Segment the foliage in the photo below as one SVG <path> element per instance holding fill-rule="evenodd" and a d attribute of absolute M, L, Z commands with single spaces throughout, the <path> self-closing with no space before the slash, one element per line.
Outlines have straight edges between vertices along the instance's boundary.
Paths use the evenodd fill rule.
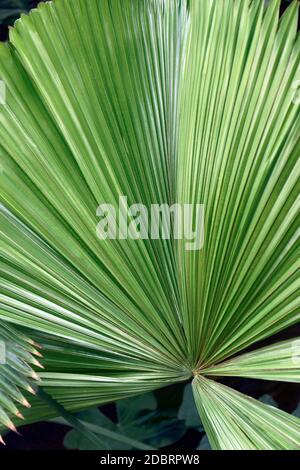
<path fill-rule="evenodd" d="M 129 397 L 193 378 L 193 392 L 199 413 L 213 449 L 283 449 L 300 448 L 300 419 L 245 396 L 217 382 L 216 377 L 227 375 L 299 382 L 300 366 L 294 340 L 245 354 L 245 349 L 299 321 L 299 139 L 300 117 L 295 91 L 299 78 L 300 41 L 297 33 L 298 1 L 293 1 L 279 22 L 280 0 L 272 0 L 266 9 L 264 1 L 222 0 L 57 0 L 40 6 L 17 22 L 10 33 L 10 44 L 0 44 L 0 78 L 7 86 L 7 103 L 0 107 L 1 202 L 0 211 L 0 321 L 24 333 L 43 346 L 45 372 L 41 372 L 42 386 L 53 399 L 71 413 Z M 204 204 L 205 210 L 205 237 L 203 249 L 189 252 L 181 240 L 99 240 L 96 235 L 97 207 L 103 202 L 116 205 L 120 195 L 127 195 L 129 204 L 141 202 L 148 207 L 154 203 Z M 32 400 L 32 409 L 24 413 L 27 423 L 55 417 L 55 411 L 38 397 Z M 189 426 L 191 415 L 186 405 L 180 410 Z M 129 419 L 129 426 L 133 426 L 137 415 Z"/>
<path fill-rule="evenodd" d="M 179 419 L 183 419 L 187 428 L 192 427 L 196 428 L 200 431 L 204 430 L 203 429 L 201 421 L 197 411 L 195 403 L 193 399 L 193 393 L 191 384 L 187 384 L 184 391 L 183 400 L 181 405 L 179 409 L 178 416 Z"/>
<path fill-rule="evenodd" d="M 77 416 L 86 423 L 92 423 L 98 427 L 100 426 L 112 431 L 116 431 L 116 439 L 108 438 L 102 438 L 102 444 L 98 448 L 109 450 L 114 449 L 123 450 L 135 448 L 134 444 L 126 443 L 122 442 L 122 436 L 134 438 L 138 437 L 139 441 L 144 442 L 155 448 L 171 445 L 182 437 L 185 431 L 184 423 L 176 418 L 173 413 L 169 413 L 157 409 L 157 403 L 153 393 L 126 400 L 126 399 L 116 403 L 117 419 L 117 423 L 113 422 L 97 409 L 80 412 Z M 72 430 L 66 436 L 64 443 L 67 448 L 86 450 L 90 448 L 90 443 L 80 436 L 76 431 Z"/>
<path fill-rule="evenodd" d="M 33 370 L 33 366 L 42 367 L 36 357 L 41 356 L 36 347 L 35 343 L 25 336 L 16 331 L 10 326 L 2 322 L 0 325 L 0 345 L 1 349 L 0 358 L 0 425 L 4 425 L 14 432 L 16 429 L 10 418 L 12 416 L 24 419 L 18 408 L 20 405 L 29 409 L 30 405 L 24 395 L 25 392 L 35 394 L 34 386 L 35 382 L 40 380 L 38 374 Z M 0 442 L 4 442 L 0 435 Z"/>

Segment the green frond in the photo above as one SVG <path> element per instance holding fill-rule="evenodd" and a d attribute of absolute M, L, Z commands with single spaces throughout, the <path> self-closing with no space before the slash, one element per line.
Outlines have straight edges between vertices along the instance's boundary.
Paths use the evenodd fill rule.
<path fill-rule="evenodd" d="M 191 1 L 191 23 L 184 79 L 181 88 L 181 124 L 179 132 L 178 199 L 185 202 L 205 204 L 205 242 L 202 250 L 188 252 L 182 243 L 179 255 L 181 270 L 181 290 L 184 303 L 183 320 L 192 353 L 199 366 L 206 368 L 227 358 L 257 341 L 269 336 L 300 320 L 298 259 L 299 253 L 299 198 L 300 113 L 293 101 L 293 82 L 299 78 L 300 42 L 297 32 L 298 5 L 295 1 L 278 23 L 280 1 L 271 1 L 266 9 L 261 1 L 250 2 L 236 1 L 196 1 Z"/>
<path fill-rule="evenodd" d="M 290 415 L 278 409 L 260 402 L 218 383 L 202 377 L 196 377 L 193 382 L 193 388 L 196 404 L 213 449 L 220 450 L 299 450 L 300 436 L 300 419 Z"/>
<path fill-rule="evenodd" d="M 42 367 L 37 358 L 41 356 L 34 342 L 8 324 L 1 322 L 0 327 L 0 427 L 4 426 L 16 432 L 16 428 L 11 420 L 11 415 L 22 420 L 23 416 L 19 409 L 20 405 L 30 409 L 30 405 L 23 393 L 28 392 L 35 395 L 33 384 L 41 380 L 35 370 L 36 367 Z M 1 436 L 0 434 L 0 442 L 3 442 Z"/>
<path fill-rule="evenodd" d="M 0 106 L 0 328 L 16 328 L 43 346 L 45 371 L 40 374 L 45 391 L 69 412 L 138 394 L 197 376 L 194 382 L 195 398 L 209 437 L 214 448 L 299 448 L 299 422 L 207 379 L 201 375 L 230 375 L 299 381 L 299 369 L 289 351 L 289 342 L 230 359 L 251 345 L 299 321 L 299 248 L 300 112 L 295 100 L 295 85 L 300 78 L 300 40 L 297 32 L 298 4 L 295 0 L 279 20 L 280 0 L 272 0 L 266 8 L 264 0 L 88 0 L 57 0 L 45 3 L 17 21 L 10 33 L 10 43 L 0 45 L 0 78 L 6 85 L 6 103 Z M 119 196 L 126 196 L 129 204 L 142 203 L 149 209 L 152 204 L 203 204 L 205 213 L 203 249 L 187 252 L 185 239 L 98 240 L 97 233 L 97 208 L 102 202 L 118 208 Z M 36 408 L 27 412 L 28 423 L 52 415 L 48 406 L 35 399 Z M 0 391 L 7 378 L 2 379 L 8 366 L 0 367 Z M 10 403 L 3 406 L 10 416 L 15 411 Z"/>
<path fill-rule="evenodd" d="M 234 358 L 200 372 L 207 376 L 227 376 L 256 378 L 260 379 L 293 382 L 300 382 L 300 338 L 294 338 L 294 339 L 282 342 L 266 347 L 254 351 Z"/>

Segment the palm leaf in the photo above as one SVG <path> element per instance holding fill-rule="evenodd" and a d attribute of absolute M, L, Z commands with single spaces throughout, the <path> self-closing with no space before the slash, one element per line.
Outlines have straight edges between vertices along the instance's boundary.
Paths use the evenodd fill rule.
<path fill-rule="evenodd" d="M 193 384 L 194 395 L 199 412 L 205 426 L 210 442 L 214 449 L 233 450 L 292 450 L 299 449 L 300 435 L 300 420 L 278 409 L 255 400 L 216 382 L 201 377 L 194 379 Z"/>
<path fill-rule="evenodd" d="M 204 370 L 205 375 L 210 376 L 233 376 L 255 378 L 259 378 L 267 380 L 272 380 L 292 382 L 300 382 L 300 338 L 282 342 L 247 353 L 229 360 L 214 367 Z"/>
<path fill-rule="evenodd" d="M 297 252 L 299 217 L 299 206 L 297 202 L 299 183 L 299 107 L 293 104 L 292 84 L 299 72 L 300 43 L 297 34 L 297 2 L 293 3 L 282 18 L 278 27 L 279 1 L 272 1 L 266 11 L 260 1 L 252 2 L 249 9 L 247 2 L 205 2 L 191 2 L 192 22 L 186 70 L 186 74 L 193 86 L 182 85 L 182 123 L 179 140 L 179 199 L 188 202 L 201 202 L 205 207 L 205 245 L 202 251 L 187 252 L 182 249 L 181 260 L 184 270 L 182 282 L 186 330 L 199 366 L 206 367 L 227 358 L 247 346 L 299 321 L 298 294 L 299 284 Z"/>
<path fill-rule="evenodd" d="M 235 373 L 245 376 L 299 380 L 299 368 L 294 368 L 283 344 L 233 360 L 229 358 L 254 343 L 299 321 L 299 279 L 298 264 L 299 242 L 299 108 L 294 101 L 294 84 L 299 75 L 300 42 L 297 32 L 298 6 L 295 0 L 279 21 L 280 0 L 272 0 L 266 9 L 263 1 L 221 0 L 57 0 L 40 6 L 16 22 L 9 43 L 0 47 L 0 78 L 7 85 L 6 104 L 0 107 L 1 200 L 0 211 L 0 322 L 10 323 L 43 345 L 45 371 L 40 374 L 44 388 L 64 409 L 75 411 L 151 390 L 195 376 Z M 99 240 L 96 233 L 98 205 L 107 202 L 117 207 L 120 195 L 128 196 L 128 205 L 139 202 L 149 209 L 152 204 L 204 204 L 206 228 L 202 250 L 186 251 L 185 240 Z M 259 419 L 260 405 L 202 377 L 195 380 L 195 399 L 214 448 L 277 448 L 281 444 L 266 420 Z M 299 447 L 298 420 L 269 408 L 265 413 L 285 429 L 281 447 Z M 30 422 L 54 415 L 48 405 L 37 400 L 25 417 Z"/>
<path fill-rule="evenodd" d="M 10 417 L 12 415 L 21 419 L 24 419 L 17 406 L 21 405 L 30 408 L 30 404 L 24 396 L 24 392 L 28 392 L 35 395 L 35 391 L 33 387 L 33 382 L 40 380 L 39 377 L 32 367 L 42 367 L 36 357 L 41 355 L 36 348 L 36 344 L 30 339 L 23 335 L 7 324 L 1 322 L 0 329 L 0 343 L 1 349 L 0 372 L 0 425 L 7 426 L 10 430 L 17 431 Z M 0 442 L 3 442 L 0 434 Z"/>

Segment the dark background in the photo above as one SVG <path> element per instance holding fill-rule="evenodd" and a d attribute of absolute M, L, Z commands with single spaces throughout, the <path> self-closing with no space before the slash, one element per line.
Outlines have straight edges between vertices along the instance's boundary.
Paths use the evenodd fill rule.
<path fill-rule="evenodd" d="M 5 438 L 7 447 L 0 447 L 0 451 L 5 451 L 5 449 L 28 450 L 47 449 L 51 450 L 60 449 L 64 449 L 63 441 L 65 436 L 70 429 L 69 427 L 57 424 L 47 422 L 34 424 L 23 427 L 21 430 L 22 437 L 12 433 L 8 434 Z M 259 398 L 267 394 L 277 403 L 280 408 L 290 413 L 294 411 L 299 403 L 300 393 L 300 384 L 293 384 L 267 381 L 233 378 L 225 378 L 222 382 L 246 394 L 255 398 Z M 8 37 L 9 26 L 19 17 L 20 13 L 28 11 L 41 2 L 33 0 L 0 0 L 0 41 L 6 41 Z M 185 384 L 178 384 L 156 392 L 155 393 L 158 405 L 158 411 L 166 410 L 171 410 L 174 415 L 181 406 Z M 200 429 L 191 427 L 186 430 L 182 438 L 170 447 L 183 450 L 197 448 L 199 441 L 204 434 Z M 277 335 L 254 346 L 256 347 L 266 345 L 278 340 L 282 340 L 295 337 L 300 336 L 300 325 L 296 325 Z M 105 415 L 115 422 L 117 421 L 116 414 L 116 405 L 112 404 L 100 408 Z M 282 13 L 290 2 L 290 0 L 282 1 Z"/>

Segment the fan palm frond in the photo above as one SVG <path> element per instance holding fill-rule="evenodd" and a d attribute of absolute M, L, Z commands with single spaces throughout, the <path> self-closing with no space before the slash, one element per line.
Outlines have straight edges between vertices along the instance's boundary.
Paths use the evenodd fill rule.
<path fill-rule="evenodd" d="M 260 378 L 266 380 L 271 380 L 293 382 L 300 382 L 300 338 L 293 338 L 295 339 L 285 341 L 250 352 L 234 358 L 215 366 L 205 370 L 205 375 L 209 376 L 234 376 L 254 378 Z"/>
<path fill-rule="evenodd" d="M 1 202 L 0 209 L 0 321 L 28 335 L 43 346 L 45 371 L 40 373 L 42 387 L 69 412 L 134 395 L 194 377 L 195 400 L 213 448 L 300 448 L 300 420 L 237 393 L 206 377 L 232 375 L 300 382 L 300 368 L 291 342 L 240 355 L 249 346 L 299 321 L 299 185 L 300 115 L 294 88 L 300 74 L 300 43 L 297 31 L 298 6 L 295 0 L 279 21 L 280 0 L 272 0 L 266 8 L 263 0 L 221 0 L 59 0 L 43 4 L 16 22 L 10 33 L 10 43 L 0 46 L 0 78 L 6 85 L 6 103 L 0 107 Z M 205 212 L 203 249 L 187 251 L 184 239 L 99 240 L 96 230 L 98 205 L 104 203 L 117 207 L 121 195 L 126 196 L 128 204 L 143 203 L 149 210 L 152 204 L 202 204 Z M 24 414 L 30 422 L 52 416 L 53 411 L 35 398 L 32 409 Z"/>
<path fill-rule="evenodd" d="M 293 450 L 299 448 L 299 438 L 300 426 L 299 419 L 278 409 L 255 400 L 225 386 L 202 377 L 193 381 L 195 398 L 198 409 L 206 429 L 210 441 L 214 449 L 241 450 L 255 450 L 259 449 L 270 450 Z"/>
<path fill-rule="evenodd" d="M 30 409 L 30 405 L 24 395 L 24 391 L 35 395 L 34 383 L 40 380 L 38 375 L 32 367 L 42 368 L 42 366 L 36 357 L 41 357 L 41 353 L 38 351 L 36 343 L 22 334 L 6 323 L 1 322 L 0 327 L 0 421 L 0 425 L 4 425 L 11 430 L 16 432 L 15 426 L 11 420 L 11 415 L 20 419 L 25 419 L 18 408 L 20 405 Z M 4 442 L 0 434 L 0 442 Z"/>

